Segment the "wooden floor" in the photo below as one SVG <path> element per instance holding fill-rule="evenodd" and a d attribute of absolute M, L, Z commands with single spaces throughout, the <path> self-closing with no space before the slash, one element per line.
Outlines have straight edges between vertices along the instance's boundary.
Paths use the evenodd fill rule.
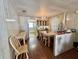
<path fill-rule="evenodd" d="M 77 59 L 78 55 L 77 56 L 77 51 L 75 49 L 71 49 L 71 50 L 60 55 L 56 57 L 55 57 L 53 53 L 53 49 L 51 49 L 45 46 L 44 45 L 43 43 L 34 37 L 31 37 L 29 40 L 29 51 L 30 51 L 29 55 L 30 59 Z"/>
<path fill-rule="evenodd" d="M 49 48 L 45 46 L 44 45 L 43 43 L 34 37 L 30 37 L 28 44 L 29 44 L 29 59 L 79 59 L 77 58 L 78 56 L 77 51 L 75 49 L 71 49 L 71 50 L 64 53 L 56 57 L 55 57 L 53 53 L 53 49 Z"/>

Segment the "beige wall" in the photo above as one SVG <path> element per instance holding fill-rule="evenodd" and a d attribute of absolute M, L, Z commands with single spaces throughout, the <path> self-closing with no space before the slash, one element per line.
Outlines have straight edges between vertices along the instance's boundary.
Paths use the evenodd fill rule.
<path fill-rule="evenodd" d="M 64 19 L 64 13 L 58 15 L 51 18 L 50 21 L 51 27 L 51 31 L 55 31 L 53 30 L 57 31 L 58 29 L 57 30 L 58 27 L 58 23 L 59 25 L 62 21 L 62 24 L 64 20 L 66 20 L 65 24 L 66 22 L 65 27 L 68 29 L 77 29 L 78 31 L 78 15 L 76 13 L 72 12 L 73 13 L 67 13 L 66 15 L 66 19 Z M 67 16 L 70 20 L 67 21 Z"/>
<path fill-rule="evenodd" d="M 0 59 L 11 59 L 10 56 L 10 51 L 9 47 L 8 38 L 7 25 L 5 21 L 6 17 L 5 11 L 6 12 L 5 8 L 6 6 L 7 0 L 0 0 Z"/>
<path fill-rule="evenodd" d="M 6 21 L 7 23 L 8 33 L 10 36 L 13 32 L 17 32 L 16 33 L 20 30 L 19 29 L 18 17 L 15 10 L 14 9 L 13 5 L 10 3 L 7 4 L 6 15 L 6 19 L 15 20 L 17 21 Z M 6 1 L 10 2 L 8 0 Z"/>
<path fill-rule="evenodd" d="M 51 31 L 55 32 L 58 31 L 59 24 L 61 24 L 63 22 L 64 18 L 64 13 L 57 15 L 53 17 L 50 19 L 50 22 L 51 26 L 50 24 L 51 30 Z"/>
<path fill-rule="evenodd" d="M 78 17 L 77 13 L 68 13 L 67 16 L 70 20 L 66 21 L 66 24 L 67 28 L 74 29 L 78 29 Z"/>

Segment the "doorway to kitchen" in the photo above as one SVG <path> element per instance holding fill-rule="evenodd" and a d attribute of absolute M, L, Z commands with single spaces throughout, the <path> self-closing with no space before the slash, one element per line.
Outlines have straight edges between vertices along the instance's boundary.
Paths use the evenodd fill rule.
<path fill-rule="evenodd" d="M 37 36 L 37 33 L 36 26 L 37 28 L 36 24 L 36 20 L 29 20 L 28 24 L 29 22 L 29 37 L 33 36 Z"/>

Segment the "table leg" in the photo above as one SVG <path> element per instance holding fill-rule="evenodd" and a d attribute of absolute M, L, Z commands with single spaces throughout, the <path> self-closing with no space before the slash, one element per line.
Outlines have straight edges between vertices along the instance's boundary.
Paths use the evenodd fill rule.
<path fill-rule="evenodd" d="M 48 37 L 48 47 L 50 47 L 50 37 Z"/>

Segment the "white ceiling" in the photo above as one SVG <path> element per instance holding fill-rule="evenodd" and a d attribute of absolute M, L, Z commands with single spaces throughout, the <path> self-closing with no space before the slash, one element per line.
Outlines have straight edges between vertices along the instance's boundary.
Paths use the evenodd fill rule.
<path fill-rule="evenodd" d="M 52 15 L 56 15 L 62 12 L 67 11 L 75 11 L 79 8 L 77 8 L 78 0 L 10 0 L 10 3 L 14 4 L 12 5 L 15 6 L 15 10 L 16 9 L 18 14 L 23 15 L 36 16 L 40 16 L 38 15 L 41 11 L 44 12 L 42 11 L 46 12 L 46 15 L 50 16 L 50 15 L 54 16 Z M 26 10 L 26 13 L 23 13 L 22 10 Z M 43 11 L 42 9 L 43 7 Z"/>

